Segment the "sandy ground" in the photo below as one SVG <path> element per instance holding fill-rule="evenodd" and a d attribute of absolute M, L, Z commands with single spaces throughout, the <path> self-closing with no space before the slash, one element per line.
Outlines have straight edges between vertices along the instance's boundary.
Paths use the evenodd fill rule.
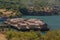
<path fill-rule="evenodd" d="M 4 34 L 0 33 L 0 40 L 6 40 L 6 38 Z"/>

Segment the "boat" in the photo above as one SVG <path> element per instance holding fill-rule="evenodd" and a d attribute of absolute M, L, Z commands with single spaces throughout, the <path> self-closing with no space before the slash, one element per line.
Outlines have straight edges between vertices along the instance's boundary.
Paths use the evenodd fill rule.
<path fill-rule="evenodd" d="M 48 25 L 39 19 L 28 19 L 18 18 L 14 18 L 12 19 L 7 19 L 7 21 L 5 21 L 6 24 L 10 26 L 12 26 L 12 28 L 16 28 L 18 30 L 35 30 L 48 31 L 49 30 Z"/>

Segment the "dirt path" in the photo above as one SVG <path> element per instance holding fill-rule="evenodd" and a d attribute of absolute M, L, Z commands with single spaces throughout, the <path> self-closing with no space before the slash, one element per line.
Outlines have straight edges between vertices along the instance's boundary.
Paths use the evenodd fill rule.
<path fill-rule="evenodd" d="M 0 40 L 6 40 L 5 35 L 1 33 L 0 34 Z"/>

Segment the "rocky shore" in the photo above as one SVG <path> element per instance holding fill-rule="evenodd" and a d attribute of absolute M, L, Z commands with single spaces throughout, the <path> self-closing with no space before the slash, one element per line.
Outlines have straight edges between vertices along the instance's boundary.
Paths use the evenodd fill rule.
<path fill-rule="evenodd" d="M 37 7 L 31 6 L 27 8 L 24 8 L 20 9 L 21 13 L 24 15 L 28 15 L 32 16 L 30 15 L 37 16 L 48 16 L 55 15 L 59 15 L 60 14 L 58 8 L 54 8 L 50 7 L 46 6 L 48 7 Z"/>

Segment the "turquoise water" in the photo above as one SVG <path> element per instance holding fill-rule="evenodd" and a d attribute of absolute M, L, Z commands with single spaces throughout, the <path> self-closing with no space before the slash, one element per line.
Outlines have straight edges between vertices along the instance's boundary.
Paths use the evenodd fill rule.
<path fill-rule="evenodd" d="M 60 28 L 60 15 L 58 16 L 22 16 L 22 18 L 36 18 L 41 19 L 48 24 L 49 28 L 52 30 L 59 30 Z"/>

